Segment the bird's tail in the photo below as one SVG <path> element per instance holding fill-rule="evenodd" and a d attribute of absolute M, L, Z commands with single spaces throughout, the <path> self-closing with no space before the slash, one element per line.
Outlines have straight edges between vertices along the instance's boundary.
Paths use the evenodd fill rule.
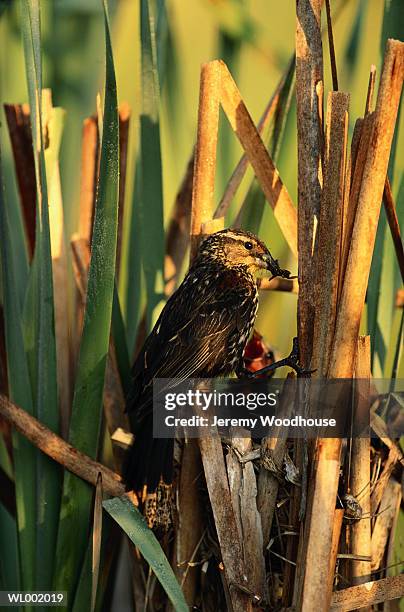
<path fill-rule="evenodd" d="M 122 469 L 122 474 L 127 490 L 135 492 L 138 498 L 141 507 L 148 523 L 149 527 L 160 530 L 167 531 L 172 521 L 172 492 L 174 439 L 167 439 L 153 438 L 152 414 L 143 419 L 141 423 L 137 425 L 134 442 L 127 452 Z"/>

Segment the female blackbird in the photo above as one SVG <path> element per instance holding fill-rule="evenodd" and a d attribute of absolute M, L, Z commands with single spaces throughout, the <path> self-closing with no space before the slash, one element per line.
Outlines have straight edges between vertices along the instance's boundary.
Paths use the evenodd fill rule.
<path fill-rule="evenodd" d="M 180 286 L 167 302 L 154 328 L 147 339 L 133 366 L 131 390 L 127 399 L 127 409 L 135 439 L 127 454 L 123 475 L 128 490 L 134 490 L 145 507 L 145 513 L 150 525 L 155 523 L 156 515 L 165 504 L 163 499 L 169 495 L 173 469 L 173 439 L 154 439 L 152 433 L 152 383 L 154 378 L 174 378 L 179 379 L 227 376 L 234 372 L 240 375 L 243 371 L 243 352 L 254 324 L 258 306 L 257 278 L 263 275 L 290 277 L 290 272 L 281 269 L 264 244 L 253 234 L 236 229 L 227 229 L 208 236 L 201 245 L 188 273 Z M 169 517 L 160 517 L 159 522 L 167 521 Z"/>

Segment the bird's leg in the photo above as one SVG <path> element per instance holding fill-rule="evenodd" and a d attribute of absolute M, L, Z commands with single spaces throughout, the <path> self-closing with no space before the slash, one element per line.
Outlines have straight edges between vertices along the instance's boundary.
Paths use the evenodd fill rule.
<path fill-rule="evenodd" d="M 289 356 L 285 358 L 268 365 L 254 372 L 247 371 L 246 369 L 247 375 L 244 371 L 236 374 L 240 377 L 243 375 L 252 378 L 271 372 L 281 367 L 287 366 L 292 368 L 297 374 L 302 375 L 309 375 L 315 370 L 310 370 L 303 368 L 299 362 L 299 354 L 298 339 L 295 337 L 293 340 L 293 347 L 291 352 Z"/>

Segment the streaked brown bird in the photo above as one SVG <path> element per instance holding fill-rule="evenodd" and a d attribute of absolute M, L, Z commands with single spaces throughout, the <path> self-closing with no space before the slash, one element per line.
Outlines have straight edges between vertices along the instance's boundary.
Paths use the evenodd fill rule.
<path fill-rule="evenodd" d="M 183 282 L 167 302 L 158 320 L 133 365 L 131 390 L 127 399 L 127 409 L 135 439 L 128 453 L 123 472 L 127 489 L 135 491 L 144 507 L 144 511 L 150 525 L 167 522 L 169 518 L 163 514 L 159 516 L 162 507 L 166 507 L 173 475 L 173 440 L 163 439 L 153 439 L 152 406 L 152 383 L 154 378 L 174 378 L 179 379 L 221 377 L 235 373 L 240 376 L 247 374 L 243 367 L 243 353 L 255 321 L 258 305 L 258 279 L 262 276 L 274 276 L 290 277 L 290 271 L 281 269 L 263 242 L 253 234 L 237 229 L 225 229 L 209 236 L 204 240 Z M 278 365 L 290 365 L 297 369 L 296 355 L 292 353 L 290 357 L 267 368 L 274 369 Z"/>

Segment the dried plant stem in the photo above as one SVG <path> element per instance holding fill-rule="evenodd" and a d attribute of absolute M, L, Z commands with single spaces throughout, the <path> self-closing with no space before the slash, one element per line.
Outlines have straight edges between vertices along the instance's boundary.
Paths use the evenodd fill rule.
<path fill-rule="evenodd" d="M 25 411 L 11 402 L 4 396 L 0 394 L 0 415 L 4 418 L 33 444 L 50 457 L 67 469 L 92 485 L 96 487 L 98 474 L 102 473 L 103 488 L 106 494 L 113 496 L 121 496 L 125 494 L 125 488 L 118 475 L 99 463 L 93 460 L 73 447 L 58 436 Z"/>
<path fill-rule="evenodd" d="M 350 492 L 358 499 L 362 509 L 362 519 L 352 523 L 350 530 L 351 552 L 355 555 L 371 556 L 371 522 L 370 515 L 371 511 L 370 500 L 370 437 L 353 437 L 352 442 L 350 480 Z M 370 380 L 371 372 L 370 367 L 371 357 L 369 336 L 359 336 L 355 371 L 355 377 L 364 381 L 361 385 Z M 370 564 L 362 561 L 351 562 L 350 573 L 353 586 L 368 581 L 370 575 Z M 358 416 L 369 415 L 370 407 L 367 400 L 369 396 L 364 388 L 364 393 L 359 396 L 360 403 L 356 406 L 356 412 Z"/>
<path fill-rule="evenodd" d="M 348 377 L 352 375 L 353 365 L 360 322 L 364 302 L 381 203 L 387 170 L 391 146 L 403 82 L 404 70 L 404 43 L 389 39 L 387 45 L 370 143 L 367 153 L 358 200 L 358 207 L 352 236 L 337 322 L 333 353 L 331 358 L 330 373 L 333 377 Z"/>
<path fill-rule="evenodd" d="M 392 237 L 398 263 L 401 275 L 402 281 L 404 284 L 404 252 L 403 243 L 400 232 L 400 228 L 397 215 L 389 179 L 386 178 L 383 197 L 383 201 Z"/>
<path fill-rule="evenodd" d="M 367 284 L 391 145 L 404 76 L 404 43 L 388 40 L 369 149 L 367 153 L 359 195 L 357 210 L 339 308 L 328 376 L 332 378 L 352 378 L 360 322 Z M 301 598 L 301 610 L 327 609 L 330 603 L 327 588 L 327 561 L 330 557 L 332 526 L 339 475 L 341 440 L 328 439 L 320 441 L 310 500 L 310 521 L 307 538 L 307 553 L 303 562 L 312 570 L 305 573 Z"/>
<path fill-rule="evenodd" d="M 355 555 L 371 556 L 370 503 L 370 438 L 355 438 L 352 441 L 351 471 L 350 478 L 350 492 L 358 499 L 362 509 L 362 519 L 351 524 L 351 552 Z M 370 336 L 360 336 L 358 342 L 358 350 L 356 358 L 355 377 L 361 379 L 361 385 L 370 380 Z M 352 584 L 361 584 L 370 578 L 370 564 L 363 561 L 353 561 L 350 570 Z M 368 393 L 364 392 L 359 397 L 359 403 L 356 407 L 357 416 L 369 415 Z"/>
<path fill-rule="evenodd" d="M 198 579 L 200 570 L 198 566 L 190 567 L 189 564 L 200 541 L 204 526 L 203 515 L 200 497 L 198 493 L 199 482 L 203 469 L 197 440 L 191 438 L 185 443 L 182 455 L 182 464 L 178 486 L 178 524 L 175 541 L 174 561 L 174 570 L 183 590 L 185 598 L 189 606 L 193 605 L 197 591 Z"/>
<path fill-rule="evenodd" d="M 267 599 L 267 591 L 263 539 L 261 521 L 261 516 L 257 508 L 257 484 L 254 467 L 251 461 L 242 464 L 239 459 L 252 451 L 252 441 L 248 431 L 243 430 L 237 431 L 233 429 L 232 434 L 231 448 L 232 452 L 228 453 L 226 460 L 227 471 L 234 512 L 242 545 L 244 562 L 248 580 L 248 588 L 260 599 Z"/>
<path fill-rule="evenodd" d="M 207 486 L 211 503 L 222 556 L 227 585 L 229 590 L 234 612 L 252 611 L 252 597 L 241 589 L 248 587 L 247 576 L 243 560 L 243 553 L 232 503 L 224 461 L 221 441 L 219 435 L 212 435 L 208 437 L 201 437 L 199 442 Z"/>
<path fill-rule="evenodd" d="M 344 514 L 344 508 L 339 508 L 335 510 L 334 516 L 332 536 L 331 551 L 329 562 L 329 572 L 328 591 L 331 593 L 333 589 L 334 578 L 339 544 Z"/>
<path fill-rule="evenodd" d="M 276 475 L 268 469 L 268 456 L 270 460 L 270 464 L 274 464 L 281 474 L 287 443 L 287 436 L 276 437 L 278 432 L 274 431 L 270 438 L 262 440 L 261 447 L 261 466 L 258 479 L 257 507 L 261 517 L 263 544 L 265 550 L 269 543 L 271 530 L 280 482 Z M 282 402 L 279 412 L 286 417 L 288 417 L 293 407 L 294 394 L 293 385 L 285 384 L 282 395 Z M 287 380 L 294 378 L 294 374 L 289 374 Z"/>
<path fill-rule="evenodd" d="M 332 344 L 333 334 L 336 320 L 340 259 L 340 255 L 342 247 L 342 226 L 346 153 L 348 118 L 349 95 L 341 92 L 330 92 L 328 98 L 325 143 L 324 178 L 319 223 L 317 233 L 317 255 L 314 293 L 315 297 L 315 320 L 313 346 L 312 367 L 317 370 L 315 375 L 319 377 L 326 376 Z"/>
<path fill-rule="evenodd" d="M 35 246 L 36 206 L 36 186 L 35 171 L 30 122 L 30 113 L 28 105 L 12 104 L 5 104 L 4 108 L 13 154 L 17 180 L 22 207 L 25 229 L 26 233 L 29 258 L 31 260 L 34 252 Z"/>
<path fill-rule="evenodd" d="M 400 598 L 404 596 L 404 574 L 387 578 L 376 581 L 371 581 L 359 586 L 354 586 L 334 593 L 330 609 L 330 612 L 347 612 L 351 610 L 355 610 Z"/>
<path fill-rule="evenodd" d="M 385 559 L 387 566 L 389 561 L 386 555 L 387 545 L 393 533 L 393 530 L 400 507 L 402 495 L 400 483 L 392 477 L 388 481 L 381 500 L 379 512 L 373 528 L 371 543 L 371 567 L 372 571 L 378 570 L 382 565 Z"/>
<path fill-rule="evenodd" d="M 85 239 L 91 244 L 92 231 L 94 212 L 98 168 L 99 148 L 99 143 L 98 124 L 97 117 L 92 116 L 85 119 L 83 123 L 82 140 L 80 199 L 79 232 L 80 237 Z"/>
<path fill-rule="evenodd" d="M 249 160 L 245 152 L 241 157 L 232 174 L 229 180 L 225 191 L 214 214 L 214 218 L 220 217 L 226 214 L 233 199 L 242 181 L 248 166 Z M 261 135 L 265 129 L 270 123 L 278 108 L 282 90 L 284 86 L 289 70 L 289 65 L 281 78 L 257 125 L 257 132 Z M 290 62 L 294 62 L 294 55 Z"/>
<path fill-rule="evenodd" d="M 224 62 L 216 62 L 221 70 L 221 104 L 232 127 L 243 147 L 264 193 L 274 212 L 274 215 L 293 254 L 297 255 L 297 224 L 296 211 L 285 187 L 250 116 L 239 91 Z"/>
<path fill-rule="evenodd" d="M 314 315 L 314 306 L 312 296 L 314 281 L 314 264 L 312 252 L 314 236 L 314 226 L 315 216 L 320 212 L 321 196 L 321 175 L 323 130 L 320 119 L 322 115 L 322 101 L 318 96 L 318 85 L 323 82 L 323 65 L 321 31 L 321 14 L 322 0 L 299 0 L 297 4 L 296 47 L 296 85 L 298 144 L 298 246 L 299 280 L 298 325 L 299 343 L 303 365 L 309 367 L 311 358 Z"/>
<path fill-rule="evenodd" d="M 213 202 L 216 166 L 216 154 L 219 116 L 219 103 L 221 75 L 220 62 L 210 62 L 202 66 L 200 81 L 200 92 L 198 118 L 198 128 L 193 181 L 193 187 L 191 221 L 191 258 L 195 254 L 200 239 L 202 224 L 212 219 Z"/>

